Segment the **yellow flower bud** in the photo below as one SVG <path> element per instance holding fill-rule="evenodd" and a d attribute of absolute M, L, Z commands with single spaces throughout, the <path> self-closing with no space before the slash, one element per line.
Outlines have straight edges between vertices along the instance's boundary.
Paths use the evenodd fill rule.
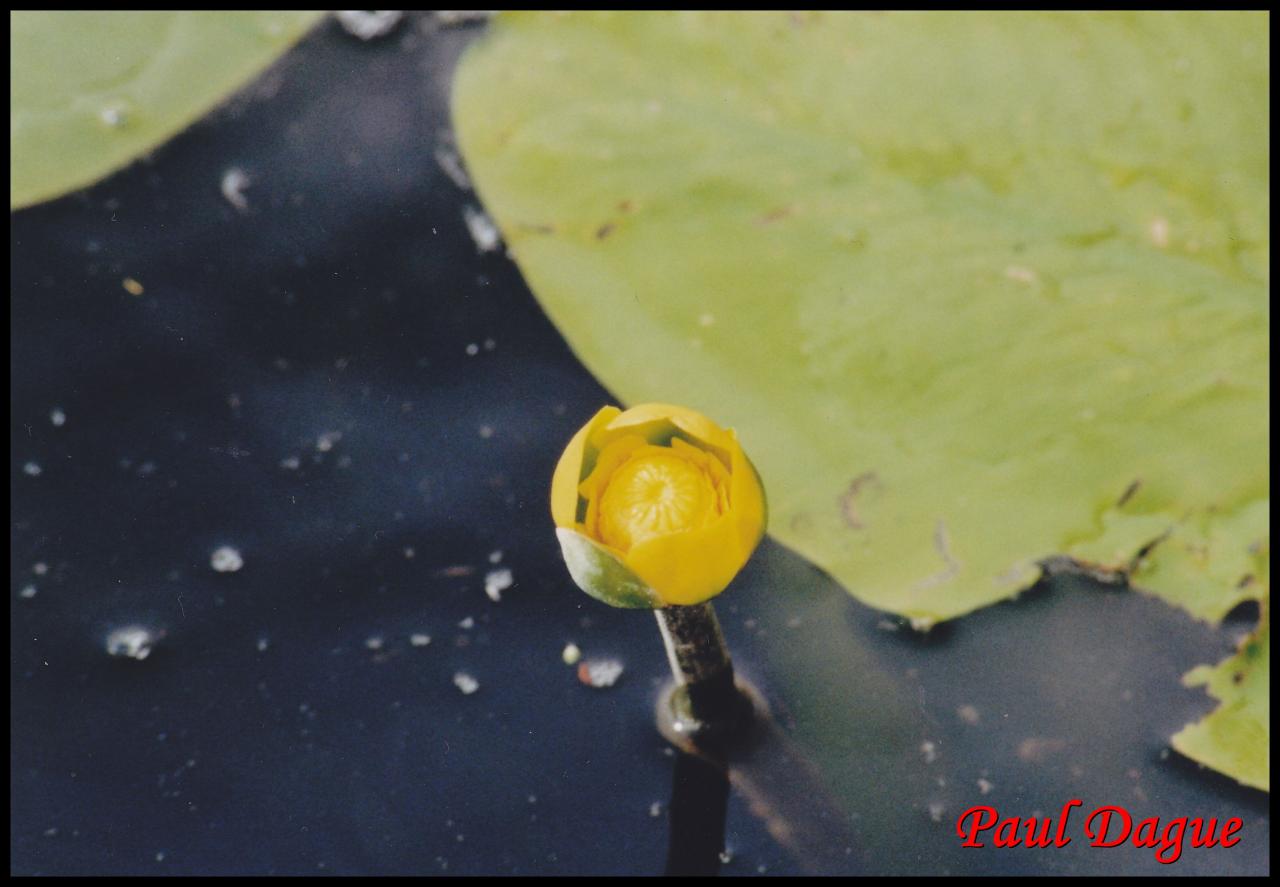
<path fill-rule="evenodd" d="M 552 481 L 551 508 L 565 560 L 576 583 L 588 594 L 614 606 L 648 608 L 702 603 L 720 593 L 745 564 L 766 529 L 766 505 L 761 480 L 730 429 L 723 429 L 694 410 L 663 404 L 645 404 L 623 411 L 611 406 L 603 408 L 572 438 L 559 462 Z"/>

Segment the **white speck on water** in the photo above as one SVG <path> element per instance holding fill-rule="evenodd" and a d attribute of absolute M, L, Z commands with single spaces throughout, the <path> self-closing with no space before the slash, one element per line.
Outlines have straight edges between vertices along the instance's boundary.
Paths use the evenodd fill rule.
<path fill-rule="evenodd" d="M 527 799 L 528 803 L 532 805 L 537 803 L 537 796 L 533 794 L 529 794 Z"/>
<path fill-rule="evenodd" d="M 377 651 L 382 649 L 384 645 L 384 640 L 382 636 L 378 635 L 369 636 L 365 641 L 365 647 L 372 651 Z"/>
<path fill-rule="evenodd" d="M 936 618 L 925 616 L 912 616 L 909 620 L 912 629 L 921 632 L 928 632 L 936 623 Z"/>
<path fill-rule="evenodd" d="M 410 636 L 410 642 L 413 647 L 417 647 L 419 648 L 427 646 L 431 643 L 431 636 L 424 633 L 415 633 Z"/>
<path fill-rule="evenodd" d="M 30 600 L 36 596 L 38 590 L 36 586 L 32 584 L 29 584 L 20 590 L 19 595 L 22 599 Z"/>
<path fill-rule="evenodd" d="M 464 11 L 433 11 L 433 17 L 441 26 L 450 27 L 485 21 L 496 15 L 496 11 L 463 10 Z"/>
<path fill-rule="evenodd" d="M 334 430 L 321 433 L 317 438 L 315 446 L 316 450 L 323 452 L 327 452 L 331 451 L 336 443 L 342 439 L 342 432 Z"/>
<path fill-rule="evenodd" d="M 258 652 L 265 652 L 269 647 L 270 643 L 268 638 L 264 637 L 261 637 L 257 640 L 256 645 Z"/>
<path fill-rule="evenodd" d="M 977 785 L 981 794 L 985 795 L 989 794 L 994 787 L 994 784 L 985 778 L 979 778 L 977 781 Z"/>
<path fill-rule="evenodd" d="M 715 322 L 715 316 L 708 312 L 700 315 L 698 319 L 699 324 L 704 327 L 711 327 Z"/>
<path fill-rule="evenodd" d="M 718 857 L 720 862 L 726 865 L 732 862 L 733 857 L 732 852 L 727 849 L 719 853 Z"/>
<path fill-rule="evenodd" d="M 497 250 L 501 243 L 501 236 L 497 227 L 489 216 L 481 210 L 471 205 L 465 205 L 463 209 L 463 218 L 469 233 L 475 244 L 478 253 L 487 253 Z"/>
<path fill-rule="evenodd" d="M 485 594 L 495 603 L 501 601 L 501 593 L 512 586 L 514 579 L 512 571 L 506 568 L 490 571 L 485 578 Z"/>
<path fill-rule="evenodd" d="M 47 563 L 42 561 L 34 564 L 32 570 L 35 575 L 41 576 L 46 574 L 49 570 Z"/>
<path fill-rule="evenodd" d="M 467 673 L 459 671 L 453 677 L 453 682 L 463 695 L 470 695 L 476 692 L 479 688 L 479 683 L 474 677 Z"/>
<path fill-rule="evenodd" d="M 239 550 L 231 546 L 222 546 L 212 552 L 210 559 L 210 566 L 216 571 L 222 573 L 239 571 L 244 565 L 243 558 Z"/>
<path fill-rule="evenodd" d="M 298 456 L 288 456 L 281 460 L 279 464 L 282 469 L 289 470 L 296 470 L 300 467 L 301 461 Z"/>
<path fill-rule="evenodd" d="M 28 461 L 23 465 L 23 470 L 26 475 L 33 477 L 39 477 L 43 472 L 42 467 L 37 463 L 33 461 Z"/>
<path fill-rule="evenodd" d="M 884 631 L 896 632 L 900 627 L 898 622 L 888 619 L 880 619 L 877 624 L 877 629 Z"/>
<path fill-rule="evenodd" d="M 106 639 L 106 651 L 110 656 L 131 658 L 139 661 L 146 660 L 160 636 L 147 627 L 137 625 L 130 625 L 116 629 L 109 633 Z"/>
<path fill-rule="evenodd" d="M 54 407 L 49 414 L 49 420 L 54 427 L 61 427 L 65 424 L 67 417 L 65 411 L 58 407 Z"/>
<path fill-rule="evenodd" d="M 941 822 L 946 807 L 940 802 L 931 802 L 928 806 L 928 811 L 930 818 L 933 822 Z"/>
<path fill-rule="evenodd" d="M 581 658 L 581 649 L 575 644 L 571 642 L 564 647 L 562 654 L 562 659 L 565 664 L 571 666 L 577 664 Z"/>
<path fill-rule="evenodd" d="M 469 343 L 465 349 L 465 353 L 469 356 L 475 356 L 479 353 L 480 347 L 475 343 Z"/>
<path fill-rule="evenodd" d="M 473 628 L 475 624 L 475 619 L 469 616 L 459 621 L 458 626 L 459 627 L 465 630 L 469 630 Z"/>
<path fill-rule="evenodd" d="M 495 432 L 495 429 L 489 425 L 481 425 L 478 431 L 479 435 L 482 439 L 491 439 Z"/>
<path fill-rule="evenodd" d="M 483 349 L 486 351 L 491 351 L 495 350 L 496 346 L 496 341 L 491 338 L 486 338 L 483 343 Z"/>
<path fill-rule="evenodd" d="M 499 549 L 491 552 L 488 556 L 489 563 L 494 564 L 500 563 L 503 557 L 503 551 Z"/>
<path fill-rule="evenodd" d="M 937 746 L 934 742 L 926 740 L 920 745 L 920 751 L 924 758 L 925 764 L 931 764 L 936 761 L 939 755 Z"/>
<path fill-rule="evenodd" d="M 654 801 L 649 808 L 649 815 L 654 818 L 657 818 L 661 815 L 662 807 L 660 802 Z"/>
<path fill-rule="evenodd" d="M 59 829 L 56 827 L 52 827 L 44 830 L 43 835 L 45 837 L 55 837 L 58 833 Z"/>
<path fill-rule="evenodd" d="M 227 170 L 223 175 L 220 181 L 220 190 L 223 197 L 239 212 L 247 212 L 249 208 L 249 203 L 243 192 L 250 186 L 250 180 L 247 174 L 241 169 L 236 166 Z"/>
<path fill-rule="evenodd" d="M 335 11 L 334 16 L 346 32 L 364 41 L 372 40 L 389 34 L 404 16 L 403 11 Z"/>
<path fill-rule="evenodd" d="M 435 148 L 434 155 L 436 162 L 454 184 L 460 189 L 466 191 L 472 190 L 472 184 L 461 159 L 457 152 L 449 144 L 442 144 Z"/>
<path fill-rule="evenodd" d="M 403 549 L 403 554 L 406 559 L 413 559 L 415 556 L 415 549 L 411 546 L 405 546 Z"/>
<path fill-rule="evenodd" d="M 957 715 L 961 721 L 969 725 L 977 725 L 980 720 L 980 714 L 974 705 L 964 704 L 957 708 Z"/>
<path fill-rule="evenodd" d="M 624 672 L 624 666 L 620 661 L 612 659 L 595 659 L 583 661 L 578 667 L 578 677 L 581 682 L 594 688 L 605 688 L 612 687 Z"/>

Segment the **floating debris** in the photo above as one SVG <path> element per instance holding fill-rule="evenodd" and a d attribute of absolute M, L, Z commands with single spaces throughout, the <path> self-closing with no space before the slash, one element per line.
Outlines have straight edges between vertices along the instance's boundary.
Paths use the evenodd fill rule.
<path fill-rule="evenodd" d="M 624 667 L 618 660 L 608 659 L 595 659 L 584 661 L 579 664 L 577 674 L 579 681 L 588 686 L 596 688 L 607 688 L 613 686 L 623 673 Z"/>
<path fill-rule="evenodd" d="M 940 823 L 946 807 L 940 802 L 931 802 L 928 806 L 928 812 L 931 820 L 936 823 Z"/>
<path fill-rule="evenodd" d="M 465 353 L 469 356 L 476 356 L 479 352 L 479 346 L 475 343 L 469 343 L 465 349 Z"/>
<path fill-rule="evenodd" d="M 220 190 L 223 197 L 238 211 L 242 213 L 249 211 L 249 203 L 243 192 L 250 186 L 250 180 L 247 174 L 241 169 L 236 166 L 224 172 L 220 182 Z"/>
<path fill-rule="evenodd" d="M 718 858 L 721 863 L 727 865 L 732 862 L 733 858 L 732 852 L 726 849 L 719 853 Z"/>
<path fill-rule="evenodd" d="M 384 641 L 383 636 L 375 635 L 368 637 L 365 641 L 365 647 L 372 651 L 378 651 L 382 649 L 384 645 Z"/>
<path fill-rule="evenodd" d="M 432 15 L 439 24 L 445 27 L 450 27 L 483 22 L 496 15 L 496 11 L 462 10 L 464 11 L 433 11 Z"/>
<path fill-rule="evenodd" d="M 453 677 L 453 682 L 463 695 L 470 695 L 476 692 L 479 688 L 479 683 L 474 677 L 467 673 L 459 671 Z"/>
<path fill-rule="evenodd" d="M 34 564 L 32 570 L 35 575 L 41 576 L 47 574 L 49 569 L 47 563 L 42 561 Z"/>
<path fill-rule="evenodd" d="M 440 144 L 435 148 L 434 156 L 437 163 L 453 183 L 460 189 L 464 191 L 472 190 L 472 184 L 459 155 L 451 144 Z"/>
<path fill-rule="evenodd" d="M 328 452 L 332 450 L 335 444 L 342 439 L 342 432 L 334 430 L 323 432 L 317 437 L 315 447 L 318 452 Z"/>
<path fill-rule="evenodd" d="M 958 707 L 957 714 L 960 720 L 969 725 L 977 725 L 980 720 L 980 715 L 977 709 L 973 705 L 965 704 Z"/>
<path fill-rule="evenodd" d="M 463 209 L 463 219 L 479 253 L 488 253 L 497 250 L 501 243 L 501 236 L 498 228 L 489 216 L 481 210 L 471 205 L 465 205 Z"/>
<path fill-rule="evenodd" d="M 485 578 L 485 594 L 495 603 L 501 601 L 501 592 L 512 586 L 514 579 L 512 571 L 506 568 L 490 571 Z"/>
<path fill-rule="evenodd" d="M 23 467 L 23 472 L 27 475 L 33 477 L 39 477 L 43 472 L 42 467 L 37 463 L 33 461 L 27 461 Z"/>
<path fill-rule="evenodd" d="M 282 459 L 279 463 L 280 467 L 286 470 L 297 470 L 301 464 L 301 459 L 297 456 L 289 456 Z"/>
<path fill-rule="evenodd" d="M 473 628 L 475 624 L 475 621 L 473 617 L 468 616 L 458 622 L 458 627 L 468 631 Z"/>
<path fill-rule="evenodd" d="M 265 637 L 260 637 L 257 641 L 256 645 L 258 652 L 265 652 L 269 648 L 270 644 L 269 639 Z"/>
<path fill-rule="evenodd" d="M 121 285 L 127 292 L 136 297 L 142 295 L 145 291 L 143 285 L 138 281 L 131 277 L 127 277 L 122 280 Z"/>
<path fill-rule="evenodd" d="M 113 630 L 106 638 L 106 652 L 113 657 L 123 657 L 142 661 L 148 657 L 161 634 L 139 625 L 131 625 Z"/>
<path fill-rule="evenodd" d="M 403 18 L 403 11 L 335 11 L 334 16 L 346 32 L 364 41 L 372 40 L 389 34 Z"/>
<path fill-rule="evenodd" d="M 488 555 L 488 560 L 490 564 L 495 564 L 500 563 L 503 557 L 503 551 L 499 549 L 492 552 Z"/>
<path fill-rule="evenodd" d="M 654 818 L 661 817 L 662 807 L 660 802 L 654 801 L 649 808 L 649 815 Z"/>
<path fill-rule="evenodd" d="M 67 416 L 63 409 L 56 407 L 49 412 L 49 420 L 54 427 L 62 427 L 66 422 Z"/>
<path fill-rule="evenodd" d="M 576 644 L 569 642 L 564 648 L 562 652 L 562 659 L 565 664 L 571 666 L 577 664 L 581 658 L 581 651 Z"/>
<path fill-rule="evenodd" d="M 920 751 L 924 758 L 925 764 L 931 764 L 936 761 L 939 756 L 937 746 L 934 742 L 926 740 L 920 745 Z"/>
<path fill-rule="evenodd" d="M 986 795 L 990 793 L 994 786 L 990 781 L 984 778 L 979 778 L 977 781 L 977 785 L 981 794 Z"/>
<path fill-rule="evenodd" d="M 483 349 L 486 351 L 491 351 L 495 350 L 496 346 L 496 341 L 491 338 L 486 338 L 483 343 Z"/>
<path fill-rule="evenodd" d="M 239 571 L 243 567 L 244 562 L 239 550 L 231 546 L 222 546 L 212 552 L 210 559 L 210 566 L 216 571 L 222 573 Z"/>
<path fill-rule="evenodd" d="M 30 584 L 20 589 L 19 596 L 23 599 L 30 600 L 36 596 L 38 590 L 35 585 Z"/>
<path fill-rule="evenodd" d="M 479 429 L 479 436 L 483 439 L 489 439 L 495 434 L 495 429 L 489 425 L 481 425 Z"/>
<path fill-rule="evenodd" d="M 432 639 L 430 635 L 423 633 L 415 633 L 410 636 L 410 642 L 413 647 L 421 648 L 429 645 Z"/>

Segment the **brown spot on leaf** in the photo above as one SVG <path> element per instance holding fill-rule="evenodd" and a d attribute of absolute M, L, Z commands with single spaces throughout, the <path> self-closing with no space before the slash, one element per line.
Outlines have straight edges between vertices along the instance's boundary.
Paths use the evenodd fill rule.
<path fill-rule="evenodd" d="M 1117 501 L 1115 507 L 1120 508 L 1124 506 L 1138 491 L 1142 484 L 1141 478 L 1136 478 L 1128 486 Z"/>
<path fill-rule="evenodd" d="M 857 498 L 870 488 L 882 489 L 883 486 L 875 471 L 862 473 L 853 479 L 844 493 L 840 496 L 838 500 L 842 516 L 846 525 L 855 530 L 865 529 L 866 525 L 864 521 L 857 511 Z"/>
<path fill-rule="evenodd" d="M 766 225 L 786 218 L 794 214 L 794 208 L 790 206 L 783 206 L 771 210 L 757 217 L 755 220 L 756 224 Z"/>
<path fill-rule="evenodd" d="M 596 231 L 595 234 L 596 239 L 603 240 L 609 236 L 614 231 L 615 227 L 614 223 L 608 222 L 599 227 Z"/>

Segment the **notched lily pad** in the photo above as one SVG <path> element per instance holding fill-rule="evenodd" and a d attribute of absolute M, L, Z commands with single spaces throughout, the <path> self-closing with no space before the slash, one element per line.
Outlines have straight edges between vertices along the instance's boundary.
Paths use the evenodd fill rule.
<path fill-rule="evenodd" d="M 1220 701 L 1221 705 L 1202 720 L 1185 728 L 1173 737 L 1172 746 L 1183 754 L 1233 777 L 1245 785 L 1269 792 L 1269 607 L 1264 605 L 1262 619 L 1256 632 L 1243 643 L 1235 655 L 1216 666 L 1202 666 L 1187 674 L 1183 681 L 1189 686 L 1203 685 L 1209 694 Z"/>
<path fill-rule="evenodd" d="M 1265 13 L 930 14 L 507 14 L 470 50 L 454 81 L 457 136 L 476 184 L 535 294 L 581 358 L 624 402 L 674 401 L 713 413 L 741 432 L 770 491 L 771 533 L 834 575 L 859 599 L 927 628 L 1028 588 L 1052 559 L 1075 558 L 1212 620 L 1259 590 L 1245 579 L 1268 540 L 1269 40 Z"/>

